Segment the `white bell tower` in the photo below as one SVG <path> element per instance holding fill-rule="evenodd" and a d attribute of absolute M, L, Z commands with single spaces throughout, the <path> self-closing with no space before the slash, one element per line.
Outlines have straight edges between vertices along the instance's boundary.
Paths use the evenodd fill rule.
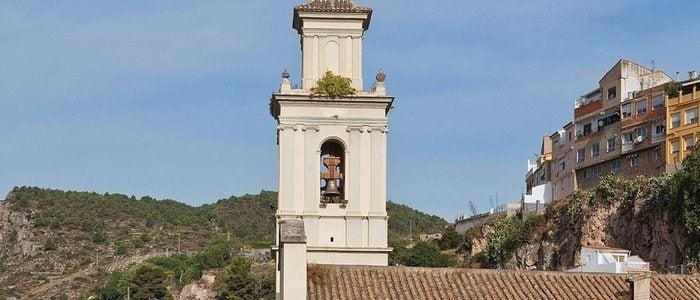
<path fill-rule="evenodd" d="M 349 0 L 314 0 L 294 8 L 293 28 L 300 34 L 302 58 L 301 89 L 292 89 L 288 71 L 283 72 L 280 90 L 272 95 L 270 102 L 270 113 L 277 121 L 279 156 L 279 205 L 276 213 L 277 219 L 299 219 L 303 221 L 306 237 L 308 262 L 322 264 L 387 265 L 389 249 L 387 243 L 386 182 L 387 168 L 387 115 L 395 98 L 386 95 L 384 86 L 385 74 L 380 70 L 376 77 L 375 86 L 369 91 L 363 91 L 362 68 L 362 35 L 368 28 L 372 12 L 370 8 L 358 6 Z M 333 97 L 315 94 L 311 90 L 326 71 L 349 78 L 357 92 L 351 95 Z"/>

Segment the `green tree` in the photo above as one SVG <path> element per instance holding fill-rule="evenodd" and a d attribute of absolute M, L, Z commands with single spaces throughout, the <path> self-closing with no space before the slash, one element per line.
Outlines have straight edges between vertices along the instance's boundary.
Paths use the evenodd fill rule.
<path fill-rule="evenodd" d="M 666 206 L 668 210 L 670 218 L 682 224 L 688 235 L 684 251 L 686 263 L 690 268 L 696 268 L 700 262 L 700 147 L 696 147 L 683 161 L 682 168 L 672 175 L 668 182 L 668 196 Z"/>
<path fill-rule="evenodd" d="M 700 234 L 700 147 L 698 147 L 685 158 L 682 164 L 683 167 L 673 175 L 671 185 L 671 197 L 684 207 L 682 214 L 685 226 L 690 234 Z"/>
<path fill-rule="evenodd" d="M 222 277 L 224 281 L 224 287 L 218 299 L 274 299 L 275 295 L 275 268 L 257 266 L 255 272 L 253 270 L 250 259 L 242 255 L 238 255 L 232 259 L 231 263 L 226 267 L 222 273 Z"/>
<path fill-rule="evenodd" d="M 167 289 L 168 278 L 168 274 L 166 269 L 150 263 L 142 263 L 133 270 L 133 275 L 128 285 L 131 290 L 131 299 L 145 299 L 149 300 L 154 299 L 171 299 L 171 296 Z"/>
<path fill-rule="evenodd" d="M 437 242 L 441 250 L 445 250 L 458 248 L 460 244 L 464 241 L 465 237 L 461 234 L 456 231 L 453 226 L 447 226 L 442 232 L 442 238 Z"/>
<path fill-rule="evenodd" d="M 441 253 L 437 246 L 432 244 L 420 241 L 415 244 L 410 250 L 405 262 L 405 265 L 409 266 L 424 267 L 447 267 L 455 263 L 454 258 L 448 255 Z"/>

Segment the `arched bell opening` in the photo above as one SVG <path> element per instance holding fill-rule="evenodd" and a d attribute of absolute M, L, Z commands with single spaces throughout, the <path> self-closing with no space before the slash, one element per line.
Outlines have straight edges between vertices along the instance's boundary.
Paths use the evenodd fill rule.
<path fill-rule="evenodd" d="M 320 161 L 321 172 L 320 174 L 321 188 L 320 194 L 321 196 L 321 204 L 332 203 L 338 203 L 345 204 L 346 202 L 344 192 L 344 179 L 345 151 L 343 146 L 338 140 L 328 140 L 322 144 L 321 148 Z"/>

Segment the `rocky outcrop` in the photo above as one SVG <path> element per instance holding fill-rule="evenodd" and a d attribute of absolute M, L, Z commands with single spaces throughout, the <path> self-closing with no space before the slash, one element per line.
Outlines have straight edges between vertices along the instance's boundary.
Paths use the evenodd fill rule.
<path fill-rule="evenodd" d="M 10 245 L 10 247 L 2 249 L 9 253 L 0 253 L 5 255 L 11 253 L 15 256 L 28 257 L 32 255 L 38 250 L 38 245 L 31 239 L 34 235 L 32 230 L 33 226 L 31 222 L 31 213 L 11 209 L 11 203 L 3 200 L 0 204 L 0 245 Z"/>
<path fill-rule="evenodd" d="M 204 271 L 200 280 L 184 286 L 178 298 L 180 300 L 214 300 L 218 295 L 217 291 L 221 289 L 221 285 L 218 272 L 212 271 Z"/>
<path fill-rule="evenodd" d="M 608 179 L 607 186 L 602 186 L 587 192 L 577 192 L 568 198 L 552 203 L 546 210 L 543 223 L 529 242 L 517 248 L 504 267 L 515 269 L 564 270 L 578 265 L 581 246 L 603 246 L 627 249 L 651 264 L 652 270 L 664 273 L 668 271 L 670 267 L 684 263 L 683 250 L 688 238 L 682 225 L 670 219 L 667 211 L 661 210 L 645 211 L 646 203 L 651 200 L 652 192 L 648 178 L 641 177 L 633 179 Z M 472 255 L 487 249 L 486 236 L 493 232 L 493 227 L 483 223 L 479 238 L 472 239 Z"/>

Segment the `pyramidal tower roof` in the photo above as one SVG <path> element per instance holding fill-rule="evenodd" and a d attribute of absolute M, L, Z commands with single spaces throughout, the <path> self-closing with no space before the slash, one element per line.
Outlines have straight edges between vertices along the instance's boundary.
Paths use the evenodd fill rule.
<path fill-rule="evenodd" d="M 373 10 L 368 7 L 364 7 L 356 5 L 353 1 L 349 0 L 313 0 L 308 3 L 296 6 L 295 8 L 295 12 L 330 12 L 353 13 L 369 13 Z"/>
<path fill-rule="evenodd" d="M 311 14 L 359 14 L 364 15 L 363 27 L 365 31 L 368 29 L 372 13 L 372 8 L 368 7 L 358 6 L 351 0 L 312 0 L 307 3 L 299 5 L 294 8 L 294 15 L 292 27 L 298 31 L 301 34 L 302 21 L 301 20 L 300 14 L 308 16 Z"/>

